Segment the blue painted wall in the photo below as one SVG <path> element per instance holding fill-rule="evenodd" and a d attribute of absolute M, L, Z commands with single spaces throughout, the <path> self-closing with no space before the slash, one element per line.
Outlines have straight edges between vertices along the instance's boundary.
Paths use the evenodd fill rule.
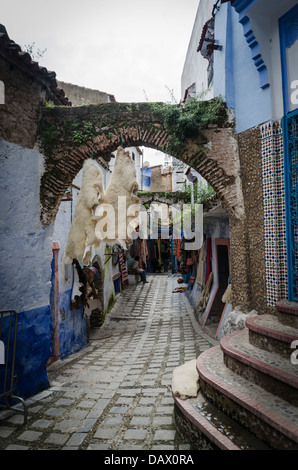
<path fill-rule="evenodd" d="M 0 248 L 1 267 L 0 272 L 0 310 L 15 310 L 18 314 L 18 330 L 16 352 L 15 373 L 17 377 L 14 393 L 22 398 L 26 398 L 48 387 L 48 381 L 46 367 L 47 362 L 52 353 L 51 339 L 52 321 L 50 303 L 52 244 L 52 226 L 43 227 L 40 220 L 40 204 L 39 199 L 41 162 L 39 153 L 34 149 L 27 149 L 1 140 L 0 145 L 0 237 L 1 241 Z M 0 385 L 3 385 L 3 367 L 0 367 Z"/>
<path fill-rule="evenodd" d="M 243 27 L 239 22 L 239 15 L 229 3 L 224 3 L 216 14 L 215 21 L 215 36 L 222 49 L 214 52 L 214 92 L 215 96 L 221 95 L 229 108 L 235 109 L 236 125 L 236 131 L 239 133 L 258 125 L 271 119 L 271 104 L 270 87 L 261 88 L 259 73 L 252 58 L 252 52 L 246 41 L 244 34 Z"/>
<path fill-rule="evenodd" d="M 72 289 L 59 294 L 59 350 L 60 358 L 62 358 L 80 350 L 86 345 L 87 334 L 86 329 L 86 319 L 83 313 L 83 307 L 79 310 L 70 310 L 70 305 Z"/>
<path fill-rule="evenodd" d="M 61 359 L 79 350 L 86 345 L 87 338 L 86 323 L 86 319 L 83 313 L 83 306 L 78 310 L 72 310 L 70 309 L 72 293 L 72 287 L 63 292 L 59 292 L 58 311 L 59 333 L 59 355 Z M 52 322 L 54 322 L 55 315 L 54 280 L 54 275 L 55 271 L 54 266 L 54 255 L 53 257 L 51 266 L 52 268 L 52 273 L 51 278 L 52 286 L 50 296 L 51 314 Z M 54 351 L 54 344 L 53 329 L 51 329 L 51 350 Z"/>
<path fill-rule="evenodd" d="M 1 266 L 0 273 L 0 310 L 15 310 L 18 314 L 18 330 L 16 350 L 15 373 L 17 380 L 15 381 L 14 394 L 25 399 L 47 388 L 49 384 L 46 364 L 53 354 L 53 321 L 54 317 L 53 262 L 52 244 L 53 238 L 53 226 L 43 227 L 40 220 L 40 204 L 39 200 L 40 184 L 41 158 L 37 150 L 27 149 L 1 140 L 0 145 L 0 236 L 1 240 L 0 251 Z M 62 292 L 59 296 L 59 329 L 60 357 L 62 358 L 77 351 L 86 345 L 86 321 L 81 310 L 70 311 L 71 281 L 69 286 L 60 285 Z M 0 393 L 2 393 L 4 367 L 0 364 Z M 3 328 L 4 341 L 5 332 Z"/>
<path fill-rule="evenodd" d="M 140 173 L 141 171 L 141 186 L 145 188 L 150 188 L 151 184 L 151 172 L 152 172 L 151 168 L 141 168 Z"/>
<path fill-rule="evenodd" d="M 50 337 L 49 333 L 52 327 L 51 310 L 49 305 L 47 306 L 23 312 L 18 312 L 18 320 L 15 363 L 15 367 L 14 394 L 24 399 L 39 392 L 49 386 L 46 367 L 47 362 L 52 353 Z M 4 318 L 3 334 L 2 338 L 7 349 L 7 343 L 8 318 Z M 0 376 L 1 392 L 3 391 L 2 387 L 4 378 L 4 366 L 0 366 Z M 12 342 L 13 331 L 10 338 Z M 11 371 L 11 367 L 9 367 L 9 372 Z M 11 354 L 13 349 L 10 349 Z"/>

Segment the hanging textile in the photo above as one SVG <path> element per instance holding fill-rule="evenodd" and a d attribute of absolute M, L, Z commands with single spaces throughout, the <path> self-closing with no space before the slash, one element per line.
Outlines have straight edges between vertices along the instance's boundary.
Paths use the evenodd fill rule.
<path fill-rule="evenodd" d="M 204 241 L 202 246 L 200 250 L 199 257 L 199 263 L 198 267 L 197 276 L 196 280 L 198 284 L 202 287 L 204 287 L 205 283 L 205 274 L 204 270 L 206 258 L 206 242 Z"/>
<path fill-rule="evenodd" d="M 123 253 L 120 253 L 119 256 L 119 264 L 122 277 L 122 284 L 123 286 L 127 284 L 128 282 L 128 273 L 126 265 L 124 258 Z"/>
<path fill-rule="evenodd" d="M 202 293 L 202 295 L 200 299 L 197 307 L 197 311 L 199 312 L 203 312 L 205 309 L 209 300 L 210 296 L 210 291 L 213 279 L 213 273 L 211 272 Z"/>

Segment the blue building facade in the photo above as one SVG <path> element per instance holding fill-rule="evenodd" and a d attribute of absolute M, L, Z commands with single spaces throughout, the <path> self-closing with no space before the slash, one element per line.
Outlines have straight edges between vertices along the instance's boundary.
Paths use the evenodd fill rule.
<path fill-rule="evenodd" d="M 293 0 L 220 0 L 214 1 L 200 0 L 182 77 L 182 95 L 184 99 L 204 91 L 206 97 L 221 96 L 233 114 L 238 145 L 242 177 L 242 188 L 245 200 L 247 232 L 252 296 L 258 296 L 259 284 L 266 284 L 259 303 L 273 308 L 281 300 L 298 302 L 298 187 L 297 166 L 298 150 L 297 146 L 298 118 L 298 3 Z M 254 195 L 258 203 L 253 205 Z"/>

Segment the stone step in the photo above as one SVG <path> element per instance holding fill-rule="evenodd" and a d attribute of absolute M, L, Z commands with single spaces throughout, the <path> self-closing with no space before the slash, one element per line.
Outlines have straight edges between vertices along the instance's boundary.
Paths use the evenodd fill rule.
<path fill-rule="evenodd" d="M 223 337 L 220 343 L 220 347 L 224 353 L 224 362 L 227 367 L 238 374 L 261 386 L 266 390 L 281 398 L 285 399 L 294 405 L 298 407 L 298 369 L 297 365 L 291 363 L 291 358 L 286 359 L 279 354 L 262 349 L 249 342 L 249 330 L 246 328 L 242 330 Z"/>
<path fill-rule="evenodd" d="M 285 299 L 282 299 L 276 303 L 276 306 L 278 318 L 281 323 L 298 328 L 298 302 L 289 301 Z"/>
<path fill-rule="evenodd" d="M 178 397 L 174 396 L 175 405 L 175 423 L 178 428 L 188 440 L 194 450 L 270 450 L 269 447 L 258 439 L 242 426 L 223 412 L 219 410 L 213 405 L 199 392 L 197 397 L 184 400 Z"/>
<path fill-rule="evenodd" d="M 249 342 L 262 349 L 264 349 L 270 352 L 276 352 L 286 359 L 290 358 L 293 351 L 293 347 L 292 345 L 293 341 L 298 340 L 298 329 L 280 322 L 277 316 L 273 315 L 269 315 L 258 315 L 247 320 L 246 325 L 249 330 Z"/>
<path fill-rule="evenodd" d="M 197 360 L 197 367 L 200 379 L 200 392 L 217 408 L 223 411 L 241 425 L 248 430 L 258 439 L 272 449 L 283 450 L 298 449 L 298 408 L 284 399 L 276 395 L 274 391 L 268 391 L 248 378 L 238 374 L 226 366 L 224 362 L 224 353 L 219 345 L 202 353 Z"/>

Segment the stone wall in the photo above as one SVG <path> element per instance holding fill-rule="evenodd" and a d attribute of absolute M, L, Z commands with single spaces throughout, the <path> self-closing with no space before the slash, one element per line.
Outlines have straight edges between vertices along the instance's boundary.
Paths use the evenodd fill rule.
<path fill-rule="evenodd" d="M 82 166 L 85 159 L 100 155 L 109 162 L 112 153 L 120 144 L 124 147 L 139 146 L 145 146 L 166 152 L 171 141 L 174 137 L 165 127 L 161 116 L 154 112 L 151 103 L 110 103 L 100 105 L 66 108 L 61 107 L 43 109 L 42 115 L 41 138 L 46 159 L 46 168 L 41 183 L 42 221 L 47 224 L 52 222 L 62 197 L 65 191 Z M 237 141 L 230 117 L 223 108 L 224 116 L 218 117 L 218 125 L 214 124 L 211 128 L 205 131 L 207 138 L 186 139 L 185 144 L 173 156 L 179 159 L 199 172 L 214 189 L 229 214 L 241 219 L 244 214 Z"/>
<path fill-rule="evenodd" d="M 248 308 L 257 310 L 260 313 L 269 313 L 266 300 L 266 281 L 265 258 L 264 223 L 263 192 L 262 167 L 261 138 L 260 127 L 256 127 L 239 134 L 238 139 L 241 170 L 241 177 L 245 211 L 245 218 L 242 222 L 230 218 L 232 265 L 232 278 L 233 290 L 242 294 L 242 298 L 235 298 L 235 305 L 245 303 Z M 245 277 L 245 271 L 248 273 Z"/>
<path fill-rule="evenodd" d="M 65 94 L 72 104 L 72 106 L 80 106 L 92 104 L 99 104 L 103 103 L 114 102 L 115 100 L 114 96 L 110 94 L 96 90 L 68 83 L 62 81 L 58 81 L 58 85 L 64 90 Z"/>
<path fill-rule="evenodd" d="M 152 167 L 151 178 L 151 185 L 149 190 L 153 192 L 171 192 L 172 190 L 172 171 L 166 170 L 162 173 L 162 167 L 163 166 L 160 165 Z"/>
<path fill-rule="evenodd" d="M 23 146 L 27 148 L 33 148 L 36 140 L 38 125 L 38 116 L 40 104 L 45 102 L 46 95 L 41 86 L 29 76 L 16 68 L 11 74 L 11 66 L 4 59 L 0 59 L 1 73 L 1 78 L 5 87 L 5 104 L 0 104 L 0 139 Z"/>

